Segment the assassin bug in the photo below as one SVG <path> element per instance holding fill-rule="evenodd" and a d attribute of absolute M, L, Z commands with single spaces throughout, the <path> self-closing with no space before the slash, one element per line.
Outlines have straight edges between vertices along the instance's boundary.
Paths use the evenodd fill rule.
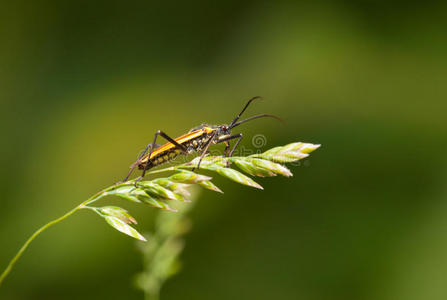
<path fill-rule="evenodd" d="M 155 134 L 153 142 L 147 145 L 136 161 L 130 166 L 130 170 L 126 177 L 121 182 L 126 181 L 136 167 L 144 172 L 135 181 L 135 186 L 145 175 L 146 171 L 154 167 L 169 161 L 181 154 L 187 155 L 195 151 L 201 154 L 198 164 L 195 168 L 199 168 L 202 160 L 206 154 L 210 145 L 213 144 L 224 143 L 225 147 L 224 154 L 230 158 L 243 137 L 241 133 L 231 135 L 231 130 L 235 127 L 245 122 L 264 117 L 271 117 L 283 121 L 274 115 L 266 114 L 262 114 L 253 116 L 241 121 L 239 119 L 251 102 L 256 99 L 261 99 L 261 97 L 257 96 L 250 99 L 239 114 L 233 120 L 229 125 L 211 125 L 203 124 L 198 127 L 192 129 L 187 133 L 174 139 L 159 129 Z M 169 142 L 161 146 L 155 143 L 159 135 Z M 230 152 L 230 140 L 237 139 L 233 147 Z"/>

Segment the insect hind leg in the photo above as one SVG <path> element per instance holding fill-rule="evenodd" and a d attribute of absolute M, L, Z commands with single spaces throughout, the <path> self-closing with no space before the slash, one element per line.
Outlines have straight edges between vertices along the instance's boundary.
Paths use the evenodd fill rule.
<path fill-rule="evenodd" d="M 145 148 L 139 155 L 137 159 L 130 167 L 130 169 L 128 173 L 123 180 L 116 182 L 115 185 L 120 184 L 128 180 L 128 179 L 136 167 L 137 167 L 140 160 L 147 152 L 152 146 L 152 143 L 148 143 Z M 160 146 L 159 144 L 155 144 L 154 147 L 156 147 L 156 148 Z"/>

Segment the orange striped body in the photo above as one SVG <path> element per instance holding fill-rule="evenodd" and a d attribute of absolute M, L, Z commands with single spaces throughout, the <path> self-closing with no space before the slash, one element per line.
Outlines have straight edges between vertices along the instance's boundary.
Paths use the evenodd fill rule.
<path fill-rule="evenodd" d="M 156 166 L 171 160 L 184 152 L 179 149 L 172 143 L 169 142 L 157 148 L 151 153 L 150 158 L 148 154 L 142 157 L 137 163 L 139 169 L 144 169 L 147 163 L 151 165 L 149 168 Z M 210 135 L 217 129 L 206 126 L 203 126 L 201 129 L 194 130 L 179 137 L 174 140 L 178 143 L 186 147 L 188 154 L 195 150 L 199 149 L 210 137 Z"/>

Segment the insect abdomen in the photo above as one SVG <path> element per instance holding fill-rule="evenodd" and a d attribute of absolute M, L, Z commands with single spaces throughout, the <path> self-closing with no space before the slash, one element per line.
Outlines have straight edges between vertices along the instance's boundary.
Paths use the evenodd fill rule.
<path fill-rule="evenodd" d="M 175 158 L 181 153 L 181 151 L 177 149 L 171 149 L 169 150 L 161 153 L 154 157 L 149 160 L 149 164 L 152 165 L 148 168 L 154 167 L 174 159 Z M 147 163 L 144 163 L 139 165 L 139 169 L 144 169 L 146 164 Z"/>
<path fill-rule="evenodd" d="M 180 154 L 182 154 L 181 150 L 176 148 L 172 148 L 157 154 L 156 156 L 151 158 L 148 163 L 150 164 L 149 169 L 174 159 Z M 205 143 L 209 138 L 206 132 L 203 134 L 188 141 L 183 142 L 182 145 L 186 147 L 189 153 L 192 150 L 196 151 L 200 149 Z M 146 165 L 147 161 L 140 163 L 138 167 L 140 169 L 144 169 Z"/>
<path fill-rule="evenodd" d="M 209 138 L 207 134 L 206 133 L 188 142 L 186 146 L 196 151 L 197 151 L 202 148 L 202 147 L 206 142 L 208 139 Z"/>

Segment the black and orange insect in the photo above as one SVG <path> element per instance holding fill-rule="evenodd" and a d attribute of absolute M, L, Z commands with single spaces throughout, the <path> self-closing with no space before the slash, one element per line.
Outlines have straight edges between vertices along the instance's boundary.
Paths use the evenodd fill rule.
<path fill-rule="evenodd" d="M 206 154 L 210 145 L 212 144 L 225 143 L 225 148 L 224 152 L 225 156 L 231 157 L 234 151 L 240 142 L 243 135 L 240 133 L 231 135 L 231 130 L 235 127 L 245 122 L 264 117 L 271 117 L 280 120 L 282 120 L 274 115 L 266 114 L 256 115 L 241 121 L 238 120 L 253 100 L 262 98 L 258 96 L 249 100 L 242 110 L 229 125 L 210 125 L 204 124 L 192 129 L 187 133 L 174 139 L 159 129 L 155 134 L 153 142 L 147 145 L 145 149 L 138 158 L 130 167 L 131 169 L 122 182 L 126 181 L 136 167 L 144 172 L 135 180 L 135 184 L 145 176 L 146 171 L 154 167 L 172 160 L 181 154 L 186 155 L 190 154 L 195 151 L 201 154 L 199 161 L 196 168 L 199 168 L 202 160 Z M 161 146 L 157 145 L 156 142 L 158 135 L 164 138 L 169 142 Z M 232 149 L 230 151 L 230 140 L 237 139 Z"/>

